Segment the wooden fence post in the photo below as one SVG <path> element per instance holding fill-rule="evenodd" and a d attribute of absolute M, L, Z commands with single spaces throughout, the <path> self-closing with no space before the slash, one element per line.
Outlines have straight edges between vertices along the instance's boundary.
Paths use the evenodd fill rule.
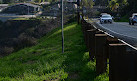
<path fill-rule="evenodd" d="M 90 29 L 92 30 L 88 30 L 89 40 L 88 38 L 89 50 L 89 55 L 91 60 L 93 60 L 93 59 L 95 55 L 95 37 L 96 29 Z"/>
<path fill-rule="evenodd" d="M 107 58 L 109 58 L 109 44 L 117 44 L 121 42 L 117 39 L 119 38 L 113 37 L 108 36 L 107 39 Z"/>
<path fill-rule="evenodd" d="M 88 30 L 91 30 L 92 28 L 91 24 L 89 23 L 88 22 L 85 28 L 85 41 L 87 48 L 89 48 L 89 44 L 88 39 L 89 41 L 89 35 Z"/>
<path fill-rule="evenodd" d="M 107 42 L 106 38 L 107 40 L 107 35 L 105 34 L 95 34 L 95 42 L 96 52 L 95 50 L 96 54 L 95 53 L 96 61 L 96 70 L 97 74 L 100 74 L 106 72 L 107 64 L 107 60 L 106 56 L 107 58 L 106 51 L 106 40 Z"/>
<path fill-rule="evenodd" d="M 82 20 L 82 30 L 85 35 L 85 33 L 87 24 L 89 24 L 84 20 Z"/>
<path fill-rule="evenodd" d="M 133 49 L 129 48 L 127 48 L 128 50 L 126 55 L 126 59 L 129 59 L 127 60 L 126 60 L 127 66 L 128 64 L 127 69 L 127 75 L 128 73 L 127 80 L 130 81 L 137 81 L 137 51 Z"/>
<path fill-rule="evenodd" d="M 109 56 L 109 81 L 126 81 L 125 77 L 126 79 L 125 73 L 127 76 L 128 74 L 126 74 L 126 70 L 127 71 L 126 67 L 123 66 L 126 66 L 125 60 L 129 60 L 124 58 L 125 55 L 123 54 L 126 54 L 126 45 L 124 44 L 109 44 L 109 53 L 110 51 Z"/>

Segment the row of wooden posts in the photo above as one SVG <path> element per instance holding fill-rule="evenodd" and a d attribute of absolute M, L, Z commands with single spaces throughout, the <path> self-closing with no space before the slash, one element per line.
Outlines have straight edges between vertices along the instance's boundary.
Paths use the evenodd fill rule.
<path fill-rule="evenodd" d="M 93 60 L 94 57 L 96 60 L 96 71 L 97 75 L 101 74 L 105 72 L 106 72 L 107 66 L 109 63 L 109 81 L 137 81 L 137 55 L 136 50 L 128 51 L 126 50 L 130 49 L 127 45 L 118 40 L 117 38 L 108 36 L 108 35 L 101 31 L 100 31 L 94 27 L 93 23 L 88 23 L 84 20 L 81 20 L 82 30 L 84 35 L 84 39 L 89 52 L 90 59 Z"/>

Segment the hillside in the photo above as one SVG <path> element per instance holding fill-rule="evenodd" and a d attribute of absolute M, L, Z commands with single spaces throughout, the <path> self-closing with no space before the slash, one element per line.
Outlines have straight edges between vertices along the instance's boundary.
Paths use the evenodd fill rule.
<path fill-rule="evenodd" d="M 5 22 L 3 22 L 0 26 L 0 50 L 1 48 L 0 53 L 0 57 L 3 56 L 9 55 L 10 53 L 20 50 L 22 48 L 35 45 L 37 43 L 37 39 L 41 38 L 43 36 L 52 30 L 56 28 L 61 24 L 57 22 L 61 19 L 58 18 L 54 19 L 43 18 L 45 19 L 35 18 L 30 19 L 32 18 L 25 20 L 26 19 L 22 20 L 9 20 Z M 50 24 L 51 23 L 53 24 Z"/>
<path fill-rule="evenodd" d="M 99 78 L 95 76 L 95 62 L 91 62 L 89 59 L 89 56 L 87 51 L 86 53 L 86 48 L 84 43 L 80 25 L 77 25 L 76 23 L 73 23 L 66 25 L 64 29 L 65 39 L 65 52 L 63 55 L 61 52 L 61 28 L 58 28 L 49 33 L 45 36 L 40 39 L 39 38 L 38 44 L 32 47 L 25 48 L 17 52 L 11 54 L 2 58 L 0 58 L 0 81 L 52 81 L 58 81 L 62 80 L 69 81 L 98 81 L 96 80 Z M 104 81 L 106 80 L 98 80 L 99 81 Z M 106 77 L 104 74 L 103 77 L 105 76 Z M 108 77 L 107 79 L 106 81 L 108 80 Z"/>

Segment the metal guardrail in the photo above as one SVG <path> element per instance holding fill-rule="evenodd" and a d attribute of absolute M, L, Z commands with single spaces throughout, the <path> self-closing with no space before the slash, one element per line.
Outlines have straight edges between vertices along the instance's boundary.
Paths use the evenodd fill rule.
<path fill-rule="evenodd" d="M 82 30 L 84 35 L 84 39 L 87 47 L 89 51 L 89 55 L 91 60 L 93 60 L 93 58 L 96 58 L 96 72 L 98 75 L 103 73 L 106 72 L 108 61 L 107 63 L 107 59 L 109 59 L 109 81 L 130 81 L 137 80 L 137 48 L 116 37 L 110 34 L 105 31 L 101 30 L 103 29 L 97 29 L 99 28 L 97 24 L 92 22 L 92 23 L 85 20 L 83 20 L 81 21 L 82 25 Z M 126 50 L 129 49 L 131 50 Z"/>

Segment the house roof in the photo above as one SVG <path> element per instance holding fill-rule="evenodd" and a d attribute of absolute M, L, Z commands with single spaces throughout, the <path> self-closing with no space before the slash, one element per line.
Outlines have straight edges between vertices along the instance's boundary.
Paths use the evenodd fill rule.
<path fill-rule="evenodd" d="M 77 0 L 67 0 L 67 2 L 77 2 Z"/>
<path fill-rule="evenodd" d="M 28 6 L 35 7 L 35 8 L 40 7 L 40 6 L 29 3 L 18 3 L 15 5 L 10 6 L 10 7 L 18 5 L 24 5 Z"/>
<path fill-rule="evenodd" d="M 64 6 L 64 8 L 72 8 L 76 9 L 77 8 L 77 4 L 73 3 L 65 3 Z M 50 7 L 54 9 L 61 8 L 62 4 L 60 3 L 56 4 L 55 4 Z"/>
<path fill-rule="evenodd" d="M 0 6 L 8 6 L 8 4 L 0 4 Z"/>
<path fill-rule="evenodd" d="M 45 4 L 46 5 L 51 3 L 49 2 L 41 2 L 40 5 Z"/>
<path fill-rule="evenodd" d="M 40 6 L 29 3 L 20 3 L 18 4 L 23 4 L 29 6 L 35 7 L 39 7 Z"/>

